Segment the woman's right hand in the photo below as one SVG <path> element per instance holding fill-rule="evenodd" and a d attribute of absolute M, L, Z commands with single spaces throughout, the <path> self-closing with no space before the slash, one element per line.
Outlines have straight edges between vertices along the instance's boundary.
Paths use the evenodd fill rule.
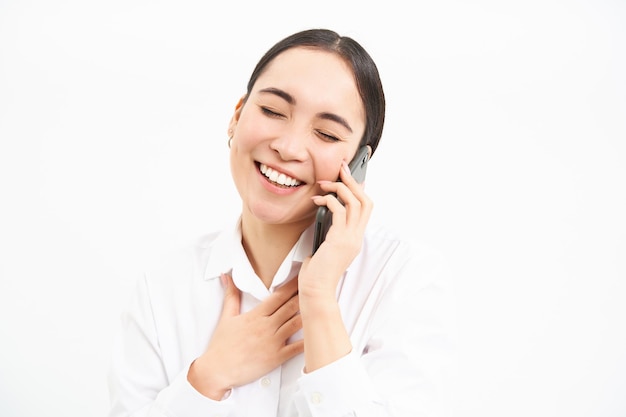
<path fill-rule="evenodd" d="M 222 275 L 221 279 L 225 289 L 224 302 L 221 316 L 206 351 L 192 363 L 187 376 L 189 382 L 200 393 L 214 400 L 221 400 L 230 389 L 254 381 L 291 358 L 303 352 L 304 346 L 303 340 L 287 343 L 288 339 L 303 327 L 299 313 L 298 288 L 298 279 L 293 279 L 278 289 L 256 307 L 248 312 L 240 314 L 241 292 L 234 284 L 231 276 Z"/>

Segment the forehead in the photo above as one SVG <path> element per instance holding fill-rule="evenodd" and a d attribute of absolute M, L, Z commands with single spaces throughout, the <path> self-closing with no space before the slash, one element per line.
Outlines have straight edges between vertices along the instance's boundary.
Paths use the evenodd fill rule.
<path fill-rule="evenodd" d="M 318 88 L 326 88 L 325 93 L 338 88 L 343 92 L 349 91 L 359 97 L 354 74 L 349 64 L 338 54 L 317 48 L 309 47 L 295 47 L 283 51 L 270 61 L 255 83 L 254 89 L 259 90 L 259 84 L 276 83 L 287 86 L 298 86 L 300 82 L 315 83 Z"/>
<path fill-rule="evenodd" d="M 283 90 L 293 96 L 298 104 L 314 104 L 339 113 L 348 113 L 364 122 L 365 118 L 365 109 L 360 96 L 353 71 L 350 65 L 338 54 L 317 48 L 295 47 L 282 52 L 272 60 L 258 78 L 253 88 L 252 94 L 262 89 L 271 87 Z"/>
<path fill-rule="evenodd" d="M 298 61 L 306 60 L 307 61 L 315 61 L 326 62 L 333 61 L 338 65 L 344 67 L 343 69 L 352 75 L 352 69 L 346 60 L 337 52 L 327 50 L 320 47 L 308 46 L 295 46 L 284 50 L 273 57 L 268 63 L 265 69 L 266 72 L 272 67 L 287 63 L 293 60 Z"/>

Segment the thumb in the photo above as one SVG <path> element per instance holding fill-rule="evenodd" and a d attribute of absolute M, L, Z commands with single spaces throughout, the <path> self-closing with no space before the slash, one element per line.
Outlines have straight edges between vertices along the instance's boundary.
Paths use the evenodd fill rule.
<path fill-rule="evenodd" d="M 226 274 L 222 274 L 220 278 L 224 287 L 224 299 L 222 311 L 222 316 L 234 316 L 240 314 L 240 305 L 241 293 L 239 289 L 235 286 L 231 276 Z"/>

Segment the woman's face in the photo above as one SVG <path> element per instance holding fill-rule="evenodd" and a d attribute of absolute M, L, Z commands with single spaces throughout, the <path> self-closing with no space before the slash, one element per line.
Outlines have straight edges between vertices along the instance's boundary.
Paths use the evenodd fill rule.
<path fill-rule="evenodd" d="M 336 181 L 343 161 L 349 162 L 355 153 L 365 128 L 365 111 L 350 67 L 337 55 L 316 49 L 297 47 L 283 52 L 271 61 L 256 82 L 247 100 L 238 104 L 229 127 L 233 136 L 230 155 L 231 169 L 235 184 L 243 201 L 244 216 L 249 213 L 262 222 L 274 224 L 298 223 L 307 224 L 313 220 L 316 208 L 310 196 L 322 194 L 316 181 L 325 180 Z"/>

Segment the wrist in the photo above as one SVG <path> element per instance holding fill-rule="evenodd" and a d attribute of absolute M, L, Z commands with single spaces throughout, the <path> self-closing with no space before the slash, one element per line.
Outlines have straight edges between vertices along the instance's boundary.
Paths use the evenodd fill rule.
<path fill-rule="evenodd" d="M 204 371 L 200 359 L 196 359 L 191 365 L 188 371 L 187 379 L 194 389 L 204 396 L 216 401 L 220 401 L 227 398 L 231 388 L 225 384 L 221 383 L 214 378 L 211 378 L 209 372 Z"/>
<path fill-rule="evenodd" d="M 330 285 L 323 283 L 321 279 L 309 280 L 305 280 L 299 277 L 298 292 L 300 302 L 304 301 L 307 302 L 315 302 L 324 303 L 334 301 L 336 302 L 336 296 L 337 284 L 335 283 Z"/>
<path fill-rule="evenodd" d="M 299 300 L 300 313 L 304 319 L 309 316 L 322 317 L 329 315 L 335 315 L 339 309 L 335 294 L 328 292 L 321 292 L 314 295 L 309 293 L 304 295 L 299 292 L 298 296 Z"/>
<path fill-rule="evenodd" d="M 300 297 L 300 313 L 303 325 L 305 373 L 310 373 L 333 362 L 349 353 L 352 348 L 351 342 L 343 321 L 340 307 L 335 298 L 314 298 L 303 301 Z"/>

